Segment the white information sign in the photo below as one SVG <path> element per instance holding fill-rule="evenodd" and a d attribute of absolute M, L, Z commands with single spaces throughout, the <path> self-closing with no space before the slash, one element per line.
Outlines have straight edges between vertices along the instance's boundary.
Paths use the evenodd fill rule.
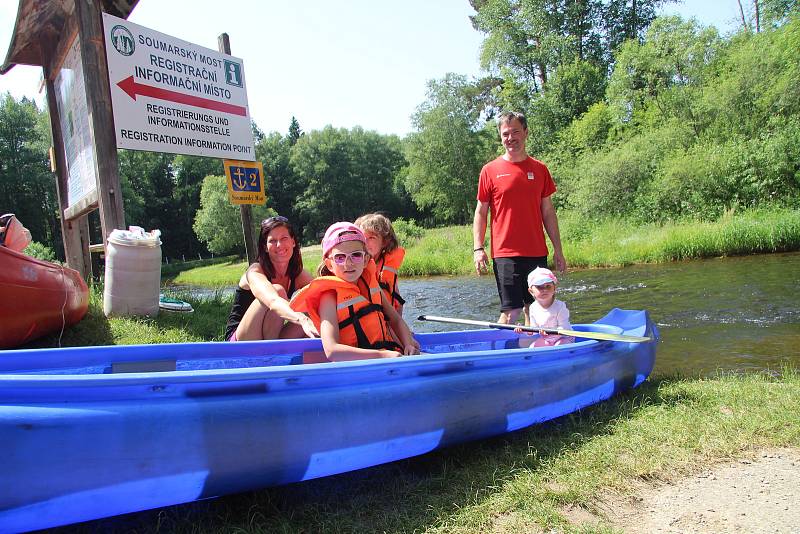
<path fill-rule="evenodd" d="M 103 20 L 117 147 L 122 148 L 252 161 L 256 159 L 248 106 L 243 64 L 240 59 L 163 34 L 104 13 Z"/>
<path fill-rule="evenodd" d="M 93 136 L 89 118 L 82 66 L 79 37 L 76 37 L 68 51 L 55 80 L 56 98 L 59 114 L 61 131 L 64 145 L 67 170 L 67 207 L 73 207 L 90 194 L 96 191 L 97 184 Z"/>

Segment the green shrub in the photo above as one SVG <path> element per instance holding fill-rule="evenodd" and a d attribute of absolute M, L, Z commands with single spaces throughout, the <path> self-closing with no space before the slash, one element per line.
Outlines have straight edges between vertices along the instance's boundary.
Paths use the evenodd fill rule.
<path fill-rule="evenodd" d="M 32 257 L 46 261 L 56 262 L 56 256 L 54 251 L 49 247 L 41 243 L 33 241 L 24 250 L 23 252 Z"/>
<path fill-rule="evenodd" d="M 673 121 L 660 127 L 641 134 L 631 139 L 627 143 L 616 146 L 603 153 L 587 153 L 579 160 L 574 176 L 577 181 L 567 203 L 585 218 L 594 219 L 610 216 L 626 216 L 635 212 L 635 202 L 642 190 L 646 189 L 665 156 L 677 150 L 683 150 L 691 138 L 691 129 L 678 121 Z"/>
<path fill-rule="evenodd" d="M 636 201 L 635 218 L 646 222 L 691 217 L 703 220 L 715 220 L 729 210 L 746 209 L 768 205 L 796 205 L 800 190 L 800 122 L 793 119 L 770 134 L 767 127 L 763 135 L 755 139 L 737 138 L 725 142 L 711 141 L 699 143 L 686 150 L 676 150 L 666 156 L 655 173 L 651 182 L 641 189 Z"/>
<path fill-rule="evenodd" d="M 413 220 L 409 219 L 397 218 L 392 222 L 392 226 L 397 236 L 400 245 L 407 248 L 422 237 L 426 231 Z"/>

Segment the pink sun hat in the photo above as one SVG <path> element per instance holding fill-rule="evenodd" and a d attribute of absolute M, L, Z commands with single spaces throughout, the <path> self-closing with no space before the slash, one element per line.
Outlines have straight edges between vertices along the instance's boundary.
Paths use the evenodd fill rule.
<path fill-rule="evenodd" d="M 540 267 L 538 267 L 529 274 L 527 279 L 528 283 L 528 287 L 539 286 L 548 283 L 558 284 L 558 280 L 551 270 Z"/>
<path fill-rule="evenodd" d="M 323 257 L 327 257 L 328 254 L 333 247 L 340 243 L 348 241 L 360 241 L 366 245 L 366 238 L 362 230 L 350 222 L 336 222 L 327 229 L 322 242 L 322 247 Z"/>

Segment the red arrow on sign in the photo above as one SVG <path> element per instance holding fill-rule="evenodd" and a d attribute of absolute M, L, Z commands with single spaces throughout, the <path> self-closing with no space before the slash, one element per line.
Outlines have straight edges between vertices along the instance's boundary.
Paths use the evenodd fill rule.
<path fill-rule="evenodd" d="M 138 83 L 135 81 L 132 75 L 116 84 L 134 100 L 140 95 L 158 99 L 170 101 L 193 106 L 232 114 L 242 116 L 246 116 L 247 112 L 245 107 L 212 100 L 169 90 Z"/>

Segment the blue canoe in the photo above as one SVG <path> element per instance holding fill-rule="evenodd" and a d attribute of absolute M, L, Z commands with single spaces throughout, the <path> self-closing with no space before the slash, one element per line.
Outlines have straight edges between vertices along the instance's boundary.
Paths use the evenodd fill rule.
<path fill-rule="evenodd" d="M 652 342 L 638 343 L 577 339 L 575 344 L 533 349 L 519 347 L 519 336 L 505 329 L 417 334 L 425 355 L 388 360 L 303 364 L 303 357 L 321 350 L 319 339 L 125 346 L 6 351 L 0 353 L 0 532 L 34 530 L 336 474 L 423 454 L 441 447 L 509 432 L 573 412 L 642 383 L 653 369 L 658 332 L 645 311 L 614 310 L 594 324 L 574 325 L 575 330 L 654 337 Z"/>

